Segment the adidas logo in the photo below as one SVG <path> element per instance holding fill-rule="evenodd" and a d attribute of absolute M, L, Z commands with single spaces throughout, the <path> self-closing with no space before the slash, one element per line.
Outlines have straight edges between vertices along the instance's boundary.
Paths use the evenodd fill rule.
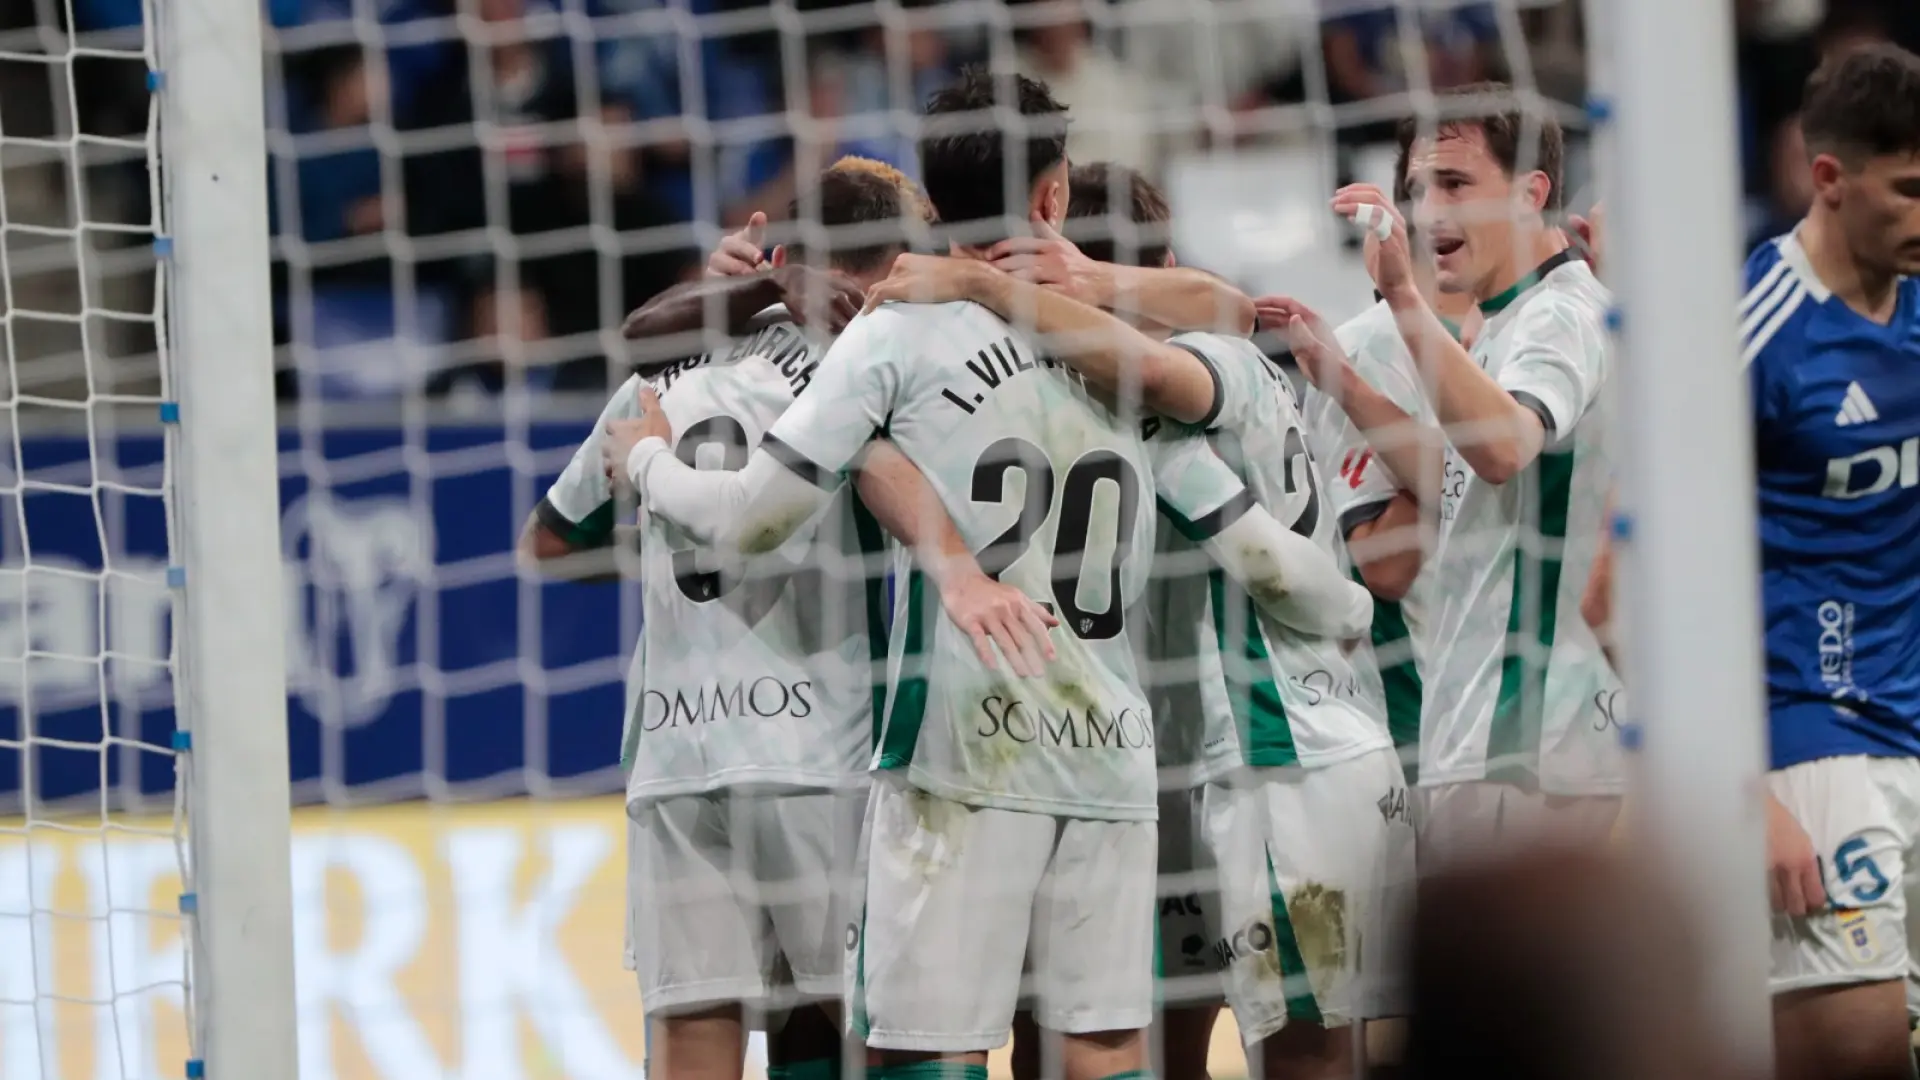
<path fill-rule="evenodd" d="M 1879 419 L 1875 406 L 1857 381 L 1849 384 L 1846 390 L 1841 408 L 1835 417 L 1836 426 L 1847 426 L 1869 422 Z"/>

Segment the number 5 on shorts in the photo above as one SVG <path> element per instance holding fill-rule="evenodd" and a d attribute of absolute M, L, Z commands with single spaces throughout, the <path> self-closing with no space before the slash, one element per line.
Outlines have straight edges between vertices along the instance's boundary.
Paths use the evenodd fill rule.
<path fill-rule="evenodd" d="M 1867 853 L 1868 841 L 1860 836 L 1842 843 L 1834 852 L 1834 868 L 1836 880 L 1844 887 L 1851 886 L 1851 898 L 1861 903 L 1872 903 L 1885 895 L 1891 884 L 1872 856 Z M 1867 878 L 1866 884 L 1854 885 L 1855 879 L 1863 875 Z"/>

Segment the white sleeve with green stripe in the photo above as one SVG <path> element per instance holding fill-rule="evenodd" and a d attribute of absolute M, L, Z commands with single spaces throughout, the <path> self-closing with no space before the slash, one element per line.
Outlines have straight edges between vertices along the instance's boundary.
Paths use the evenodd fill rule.
<path fill-rule="evenodd" d="M 541 524 L 577 550 L 609 544 L 613 529 L 614 508 L 611 488 L 604 471 L 601 449 L 608 425 L 612 420 L 633 418 L 639 416 L 638 393 L 644 382 L 636 374 L 619 386 L 562 472 L 535 509 Z"/>
<path fill-rule="evenodd" d="M 1202 545 L 1208 556 L 1272 618 L 1291 629 L 1310 636 L 1348 638 L 1360 636 L 1371 625 L 1372 601 L 1368 591 L 1352 582 L 1334 557 L 1311 540 L 1288 530 L 1258 503 L 1236 474 L 1217 456 L 1203 434 L 1164 429 L 1147 443 L 1161 512 L 1183 536 Z"/>
<path fill-rule="evenodd" d="M 1502 387 L 1541 416 L 1550 446 L 1567 436 L 1597 398 L 1607 373 L 1606 332 L 1595 305 L 1579 297 L 1544 289 L 1520 311 L 1509 339 L 1516 343 L 1515 351 L 1503 360 L 1496 377 Z"/>

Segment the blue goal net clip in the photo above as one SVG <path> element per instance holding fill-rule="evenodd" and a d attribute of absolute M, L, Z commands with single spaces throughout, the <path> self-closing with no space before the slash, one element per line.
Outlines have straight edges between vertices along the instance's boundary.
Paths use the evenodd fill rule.
<path fill-rule="evenodd" d="M 190 731 L 175 730 L 170 737 L 170 748 L 178 752 L 189 752 L 192 748 L 192 736 Z"/>
<path fill-rule="evenodd" d="M 146 86 L 149 93 L 156 93 L 164 89 L 166 80 L 164 71 L 149 69 L 146 74 Z"/>
<path fill-rule="evenodd" d="M 202 1059 L 195 1058 L 186 1060 L 185 1067 L 186 1080 L 203 1080 L 205 1074 L 204 1063 Z"/>
<path fill-rule="evenodd" d="M 186 568 L 182 566 L 169 566 L 166 570 L 166 583 L 169 588 L 177 589 L 185 586 L 187 578 Z"/>
<path fill-rule="evenodd" d="M 178 901 L 178 909 L 180 914 L 190 916 L 197 913 L 197 893 L 191 892 L 179 894 Z"/>
<path fill-rule="evenodd" d="M 1632 722 L 1620 724 L 1619 739 L 1622 749 L 1628 752 L 1636 752 L 1640 750 L 1643 742 L 1643 732 L 1640 724 Z"/>
<path fill-rule="evenodd" d="M 170 236 L 156 235 L 151 243 L 156 258 L 163 259 L 170 258 L 173 252 L 173 240 Z"/>
<path fill-rule="evenodd" d="M 180 412 L 178 401 L 163 401 L 158 404 L 158 412 L 161 424 L 178 424 Z"/>

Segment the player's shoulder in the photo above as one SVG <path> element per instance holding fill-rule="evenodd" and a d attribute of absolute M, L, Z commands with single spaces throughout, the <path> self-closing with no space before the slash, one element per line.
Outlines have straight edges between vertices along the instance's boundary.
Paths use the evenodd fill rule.
<path fill-rule="evenodd" d="M 941 303 L 918 303 L 891 301 L 859 316 L 849 325 L 848 330 L 864 325 L 868 333 L 895 335 L 901 334 L 924 335 L 930 332 L 991 334 L 1004 331 L 1007 324 L 989 309 L 970 301 L 956 301 Z"/>
<path fill-rule="evenodd" d="M 1230 368 L 1236 371 L 1258 371 L 1272 363 L 1254 342 L 1246 337 L 1207 331 L 1186 331 L 1171 336 L 1169 343 L 1191 352 L 1207 363 L 1217 368 Z"/>
<path fill-rule="evenodd" d="M 1775 364 L 1797 364 L 1806 357 L 1807 326 L 1830 294 L 1813 269 L 1795 231 L 1764 242 L 1750 254 L 1745 267 L 1745 290 L 1737 310 L 1742 364 L 1765 368 Z"/>
<path fill-rule="evenodd" d="M 1603 327 L 1613 302 L 1611 294 L 1586 261 L 1574 257 L 1557 266 L 1542 279 L 1536 295 L 1521 310 L 1522 318 L 1545 319 L 1576 323 L 1584 328 Z"/>

